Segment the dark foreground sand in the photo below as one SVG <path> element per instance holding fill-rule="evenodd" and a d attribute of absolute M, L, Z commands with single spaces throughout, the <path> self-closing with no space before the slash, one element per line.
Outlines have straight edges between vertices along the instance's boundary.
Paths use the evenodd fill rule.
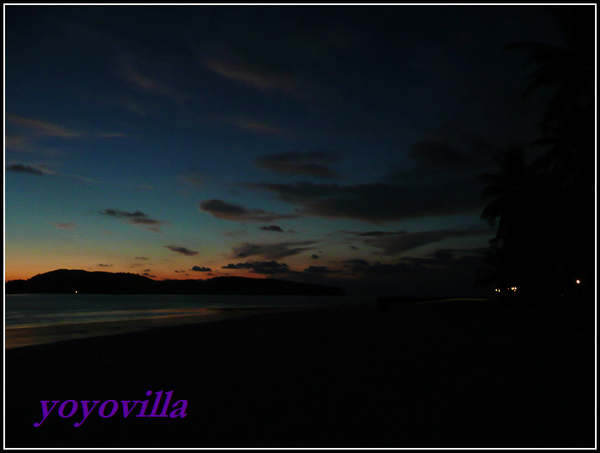
<path fill-rule="evenodd" d="M 452 302 L 392 307 L 383 313 L 374 306 L 346 306 L 267 314 L 193 325 L 173 326 L 139 332 L 6 350 L 5 447 L 595 447 L 595 336 L 593 316 L 506 311 L 483 302 Z M 173 401 L 188 400 L 186 418 L 124 418 L 121 410 L 111 418 L 99 418 L 96 409 L 78 429 L 72 425 L 82 420 L 81 409 L 71 418 L 60 418 L 54 411 L 38 429 L 32 425 L 42 419 L 41 400 L 145 400 L 147 391 L 173 391 Z"/>

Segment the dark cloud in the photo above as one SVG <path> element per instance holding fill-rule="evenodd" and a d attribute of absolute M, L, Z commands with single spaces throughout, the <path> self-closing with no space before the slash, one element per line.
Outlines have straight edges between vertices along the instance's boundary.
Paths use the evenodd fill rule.
<path fill-rule="evenodd" d="M 44 171 L 43 171 L 39 168 L 32 166 L 20 164 L 12 164 L 7 167 L 8 172 L 9 171 L 16 172 L 33 174 L 35 175 L 42 176 L 44 175 Z"/>
<path fill-rule="evenodd" d="M 55 226 L 58 228 L 66 230 L 72 230 L 76 229 L 77 225 L 74 223 L 55 223 Z"/>
<path fill-rule="evenodd" d="M 399 185 L 387 183 L 377 183 L 343 186 L 336 184 L 315 184 L 307 182 L 292 184 L 258 183 L 245 184 L 247 188 L 265 190 L 275 194 L 278 199 L 299 206 L 298 213 L 327 218 L 350 218 L 375 223 L 431 216 L 449 215 L 481 211 L 482 205 L 480 190 L 475 188 L 480 184 L 476 176 L 467 176 L 460 179 L 420 186 L 416 185 Z"/>
<path fill-rule="evenodd" d="M 304 269 L 303 273 L 304 272 L 314 274 L 328 274 L 337 273 L 337 271 L 331 270 L 328 267 L 324 266 L 309 266 L 308 268 Z"/>
<path fill-rule="evenodd" d="M 331 218 L 351 218 L 374 223 L 432 216 L 439 216 L 480 212 L 483 207 L 483 201 L 480 195 L 482 187 L 478 175 L 492 167 L 495 148 L 479 140 L 474 139 L 460 147 L 441 141 L 426 141 L 415 143 L 410 150 L 408 164 L 393 167 L 379 181 L 357 185 L 317 184 L 309 182 L 287 183 L 280 184 L 264 182 L 243 184 L 247 188 L 266 191 L 275 195 L 278 199 L 297 206 L 300 214 Z"/>
<path fill-rule="evenodd" d="M 267 259 L 279 259 L 299 254 L 312 249 L 312 246 L 318 242 L 308 240 L 306 241 L 287 242 L 271 244 L 256 244 L 246 243 L 234 249 L 235 257 L 239 258 L 252 256 L 256 255 L 265 257 Z"/>
<path fill-rule="evenodd" d="M 140 211 L 129 212 L 113 209 L 106 209 L 98 212 L 103 215 L 116 218 L 123 219 L 135 225 L 145 226 L 149 227 L 147 229 L 154 231 L 159 232 L 159 226 L 165 222 L 150 218 L 144 213 Z"/>
<path fill-rule="evenodd" d="M 331 170 L 327 165 L 337 162 L 338 159 L 332 154 L 324 151 L 315 151 L 311 152 L 290 152 L 265 156 L 254 159 L 255 164 L 264 169 L 286 174 L 315 176 L 319 178 L 332 179 L 337 177 L 336 173 Z"/>
<path fill-rule="evenodd" d="M 178 180 L 183 183 L 189 186 L 197 189 L 203 186 L 205 180 L 205 176 L 197 170 L 193 170 L 188 173 L 181 174 L 178 176 Z"/>
<path fill-rule="evenodd" d="M 353 272 L 357 272 L 362 271 L 369 267 L 369 263 L 365 260 L 361 259 L 352 259 L 348 260 L 345 260 L 343 266 L 343 267 L 348 268 Z"/>
<path fill-rule="evenodd" d="M 311 254 L 311 259 L 316 260 L 321 258 L 317 255 L 315 254 L 314 254 L 312 256 Z"/>
<path fill-rule="evenodd" d="M 395 232 L 375 231 L 363 232 L 359 232 L 347 231 L 345 230 L 340 232 L 345 233 L 346 233 L 361 237 L 379 237 L 392 236 L 394 235 L 406 233 L 407 232 L 403 230 L 399 230 Z"/>
<path fill-rule="evenodd" d="M 342 265 L 354 274 L 375 275 L 384 276 L 386 275 L 420 273 L 425 274 L 435 272 L 455 266 L 470 267 L 473 272 L 481 261 L 482 251 L 478 249 L 459 250 L 447 249 L 437 249 L 428 256 L 424 258 L 404 257 L 399 261 L 395 263 L 382 263 L 378 261 L 373 263 L 360 259 L 345 260 Z M 458 252 L 462 256 L 455 257 Z"/>
<path fill-rule="evenodd" d="M 279 226 L 275 225 L 270 225 L 268 226 L 264 226 L 260 227 L 260 229 L 266 231 L 279 232 L 283 232 L 283 231 Z"/>
<path fill-rule="evenodd" d="M 140 260 L 147 260 L 150 258 L 144 257 L 136 257 L 133 259 Z"/>
<path fill-rule="evenodd" d="M 205 267 L 193 266 L 190 270 L 198 272 L 212 272 L 212 269 Z"/>
<path fill-rule="evenodd" d="M 176 252 L 187 256 L 191 256 L 195 255 L 199 253 L 198 251 L 192 251 L 184 247 L 181 247 L 170 245 L 166 246 L 165 247 L 174 252 Z"/>
<path fill-rule="evenodd" d="M 99 267 L 111 267 L 114 265 L 110 264 L 98 264 Z"/>
<path fill-rule="evenodd" d="M 228 220 L 239 221 L 262 222 L 268 222 L 278 220 L 298 218 L 298 215 L 289 215 L 273 213 L 259 209 L 248 209 L 242 206 L 231 204 L 221 200 L 215 199 L 201 202 L 199 206 L 201 210 L 209 213 L 215 217 Z"/>
<path fill-rule="evenodd" d="M 393 263 L 395 264 L 376 262 L 372 264 L 362 259 L 352 259 L 350 260 L 345 260 L 343 266 L 344 268 L 348 269 L 350 273 L 354 274 L 375 275 L 385 276 L 386 275 L 391 275 L 400 273 L 415 272 L 415 265 L 407 263 Z"/>
<path fill-rule="evenodd" d="M 379 254 L 389 256 L 398 255 L 421 246 L 441 241 L 447 239 L 469 236 L 479 233 L 469 230 L 433 230 L 435 231 L 407 232 L 401 231 L 396 233 L 380 237 L 365 239 L 364 243 L 368 245 L 382 250 Z"/>
<path fill-rule="evenodd" d="M 221 267 L 224 269 L 251 270 L 252 273 L 263 274 L 271 274 L 286 273 L 291 272 L 287 264 L 285 263 L 278 263 L 274 261 L 255 262 L 251 262 L 239 263 L 235 264 L 231 263 L 226 266 Z"/>

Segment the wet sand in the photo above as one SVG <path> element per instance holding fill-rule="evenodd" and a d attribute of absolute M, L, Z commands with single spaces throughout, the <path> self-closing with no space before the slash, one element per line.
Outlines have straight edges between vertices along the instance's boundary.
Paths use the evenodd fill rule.
<path fill-rule="evenodd" d="M 104 336 L 135 332 L 169 326 L 193 324 L 275 312 L 276 311 L 294 310 L 294 308 L 283 309 L 253 308 L 237 309 L 196 309 L 187 311 L 192 313 L 163 316 L 154 316 L 131 320 L 101 321 L 23 326 L 5 328 L 5 349 L 10 349 L 52 343 L 69 340 Z"/>
<path fill-rule="evenodd" d="M 383 312 L 371 305 L 320 308 L 158 328 L 135 332 L 6 350 L 6 447 L 421 447 L 563 447 L 595 447 L 595 325 L 591 315 L 504 311 L 490 303 L 453 301 L 446 303 L 393 306 Z M 186 418 L 162 418 L 124 417 L 122 411 L 107 419 L 91 413 L 79 429 L 72 425 L 83 417 L 62 418 L 52 412 L 38 429 L 32 425 L 42 419 L 41 400 L 145 400 L 147 391 L 173 391 L 173 401 L 188 400 Z"/>

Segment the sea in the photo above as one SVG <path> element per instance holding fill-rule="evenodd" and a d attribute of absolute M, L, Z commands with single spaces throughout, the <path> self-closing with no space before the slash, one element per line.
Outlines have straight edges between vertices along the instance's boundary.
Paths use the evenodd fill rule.
<path fill-rule="evenodd" d="M 282 309 L 290 310 L 346 304 L 375 303 L 375 299 L 363 296 L 329 296 L 187 295 L 105 295 L 83 294 L 16 294 L 4 296 L 5 349 L 79 338 L 112 334 L 181 323 L 202 322 Z"/>

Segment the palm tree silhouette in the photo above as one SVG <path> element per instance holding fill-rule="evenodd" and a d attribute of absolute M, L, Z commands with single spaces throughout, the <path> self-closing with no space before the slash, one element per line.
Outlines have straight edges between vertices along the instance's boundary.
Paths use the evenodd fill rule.
<path fill-rule="evenodd" d="M 567 47 L 562 47 L 541 43 L 512 43 L 507 45 L 506 49 L 521 49 L 529 51 L 531 55 L 525 63 L 525 67 L 533 63 L 538 68 L 528 76 L 530 80 L 522 95 L 523 99 L 527 99 L 531 93 L 547 87 L 553 90 L 542 123 L 543 128 L 550 127 L 556 122 L 561 122 L 564 118 L 566 112 L 578 111 L 592 113 L 594 108 L 595 52 L 594 22 L 595 12 L 594 8 L 591 4 L 589 7 L 554 7 L 548 8 L 561 27 Z"/>
<path fill-rule="evenodd" d="M 521 287 L 532 295 L 544 295 L 565 292 L 564 287 L 576 279 L 575 275 L 585 275 L 588 280 L 594 276 L 594 224 L 595 190 L 594 172 L 595 166 L 595 104 L 595 52 L 594 25 L 595 9 L 577 6 L 550 8 L 563 28 L 567 48 L 538 43 L 520 43 L 507 45 L 508 49 L 525 49 L 532 53 L 526 64 L 534 64 L 538 68 L 529 76 L 529 83 L 523 93 L 524 100 L 533 92 L 544 87 L 552 89 L 551 96 L 541 123 L 542 138 L 533 143 L 542 149 L 544 154 L 528 163 L 523 149 L 511 149 L 497 157 L 499 173 L 482 175 L 482 180 L 488 184 L 483 191 L 485 197 L 495 197 L 483 210 L 482 217 L 495 226 L 496 218 L 500 218 L 496 236 L 491 242 L 495 250 L 497 265 L 502 268 L 502 274 L 520 282 Z"/>
<path fill-rule="evenodd" d="M 490 250 L 487 257 L 488 271 L 495 268 L 496 278 L 504 289 L 516 286 L 523 293 L 531 293 L 534 289 L 538 292 L 547 285 L 544 281 L 548 273 L 549 231 L 545 222 L 548 209 L 547 201 L 553 198 L 548 192 L 545 175 L 538 171 L 536 163 L 527 163 L 525 150 L 521 148 L 510 148 L 495 157 L 500 171 L 496 173 L 484 173 L 480 179 L 487 184 L 482 193 L 485 198 L 493 198 L 485 208 L 480 216 L 495 227 L 496 219 L 499 219 L 495 237 L 490 242 Z"/>

